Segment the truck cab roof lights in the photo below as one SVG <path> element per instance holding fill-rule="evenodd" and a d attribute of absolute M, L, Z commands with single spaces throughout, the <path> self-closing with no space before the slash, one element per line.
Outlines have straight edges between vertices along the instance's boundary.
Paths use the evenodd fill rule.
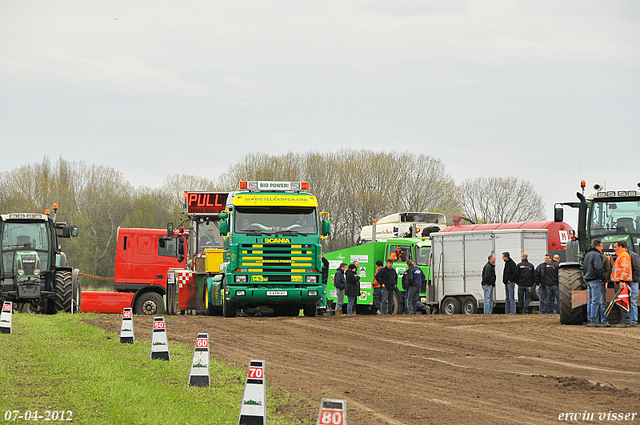
<path fill-rule="evenodd" d="M 310 188 L 309 182 L 295 181 L 241 181 L 239 186 L 241 190 L 248 190 L 252 192 L 259 192 L 263 191 L 274 192 L 308 192 Z"/>

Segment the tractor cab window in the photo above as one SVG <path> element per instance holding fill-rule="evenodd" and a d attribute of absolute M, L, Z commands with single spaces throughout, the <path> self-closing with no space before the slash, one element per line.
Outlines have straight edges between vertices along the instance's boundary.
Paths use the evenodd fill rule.
<path fill-rule="evenodd" d="M 429 262 L 430 254 L 431 250 L 430 247 L 416 247 L 416 264 L 419 266 L 429 266 Z"/>
<path fill-rule="evenodd" d="M 405 262 L 408 260 L 412 259 L 411 250 L 411 246 L 397 245 L 390 245 L 388 249 L 389 249 L 387 258 L 389 258 L 395 262 Z"/>
<path fill-rule="evenodd" d="M 277 235 L 290 236 L 318 234 L 318 216 L 315 208 L 309 207 L 236 207 L 234 218 L 234 232 L 251 235 Z"/>
<path fill-rule="evenodd" d="M 609 235 L 614 233 L 625 234 L 636 234 L 640 233 L 640 203 L 636 201 L 616 201 L 614 202 L 594 202 L 591 212 L 590 223 L 590 230 L 591 236 Z"/>
<path fill-rule="evenodd" d="M 223 240 L 221 236 L 220 237 L 219 222 L 217 221 L 210 221 L 209 223 L 205 222 L 198 223 L 198 231 L 197 233 L 199 237 L 198 242 L 197 252 L 200 253 L 204 252 L 204 249 L 213 248 L 223 248 Z"/>
<path fill-rule="evenodd" d="M 2 228 L 2 240 L 1 244 L 2 250 L 2 270 L 6 272 L 13 273 L 14 261 L 16 252 L 35 251 L 38 255 L 41 269 L 46 270 L 48 266 L 49 254 L 49 231 L 46 223 L 42 222 L 19 222 L 4 222 Z"/>

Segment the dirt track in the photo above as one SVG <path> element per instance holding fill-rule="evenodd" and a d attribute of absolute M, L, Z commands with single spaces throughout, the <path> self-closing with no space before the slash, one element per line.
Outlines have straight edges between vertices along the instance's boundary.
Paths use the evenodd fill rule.
<path fill-rule="evenodd" d="M 266 359 L 268 386 L 278 392 L 285 390 L 318 401 L 311 404 L 294 402 L 277 408 L 296 412 L 303 424 L 315 424 L 319 402 L 322 397 L 347 399 L 349 424 L 510 424 L 514 423 L 537 424 L 556 422 L 560 413 L 594 413 L 594 421 L 581 423 L 600 423 L 597 413 L 636 413 L 635 420 L 616 423 L 640 423 L 640 327 L 623 329 L 560 325 L 557 316 L 525 316 L 485 315 L 419 316 L 372 316 L 303 318 L 240 318 L 166 316 L 169 340 L 192 344 L 197 332 L 209 332 L 212 357 L 245 369 L 249 359 Z M 152 318 L 135 317 L 136 340 L 150 341 Z M 105 315 L 99 326 L 119 331 L 120 315 Z"/>

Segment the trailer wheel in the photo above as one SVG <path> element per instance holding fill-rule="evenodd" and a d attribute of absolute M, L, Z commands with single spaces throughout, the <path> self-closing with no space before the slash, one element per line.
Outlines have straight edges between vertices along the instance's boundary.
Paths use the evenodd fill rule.
<path fill-rule="evenodd" d="M 477 303 L 474 297 L 467 297 L 463 299 L 462 307 L 462 311 L 466 314 L 475 314 L 478 312 Z"/>
<path fill-rule="evenodd" d="M 317 303 L 312 303 L 304 306 L 304 316 L 307 317 L 316 317 L 317 315 Z"/>
<path fill-rule="evenodd" d="M 559 270 L 559 298 L 558 305 L 560 316 L 560 320 L 561 324 L 570 325 L 582 325 L 586 318 L 586 305 L 581 306 L 574 308 L 572 306 L 572 292 L 575 290 L 581 290 L 583 280 L 581 271 L 579 267 L 564 267 Z"/>
<path fill-rule="evenodd" d="M 154 292 L 147 292 L 138 296 L 134 306 L 134 314 L 151 315 L 159 315 L 164 313 L 164 308 L 163 301 L 162 297 L 158 294 Z"/>
<path fill-rule="evenodd" d="M 460 301 L 454 297 L 447 297 L 442 303 L 441 314 L 451 315 L 456 314 L 460 314 L 462 309 Z"/>
<path fill-rule="evenodd" d="M 54 302 L 54 313 L 61 311 L 70 312 L 71 308 L 73 292 L 73 283 L 71 271 L 56 271 L 55 276 L 55 284 L 54 291 L 55 295 Z"/>

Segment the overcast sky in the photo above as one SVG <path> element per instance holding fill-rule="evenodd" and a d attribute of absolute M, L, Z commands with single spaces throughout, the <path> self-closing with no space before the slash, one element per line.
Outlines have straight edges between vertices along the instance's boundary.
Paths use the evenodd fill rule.
<path fill-rule="evenodd" d="M 532 183 L 547 203 L 550 219 L 552 202 L 574 200 L 582 177 L 590 187 L 596 182 L 632 189 L 640 179 L 640 3 L 636 1 L 486 1 L 430 0 L 216 1 L 0 1 L 0 171 L 43 160 L 44 155 L 114 167 L 135 186 L 159 187 L 169 174 L 193 174 L 215 178 L 248 152 L 333 151 L 342 148 L 409 151 L 439 158 L 456 182 L 480 176 L 517 176 Z"/>

